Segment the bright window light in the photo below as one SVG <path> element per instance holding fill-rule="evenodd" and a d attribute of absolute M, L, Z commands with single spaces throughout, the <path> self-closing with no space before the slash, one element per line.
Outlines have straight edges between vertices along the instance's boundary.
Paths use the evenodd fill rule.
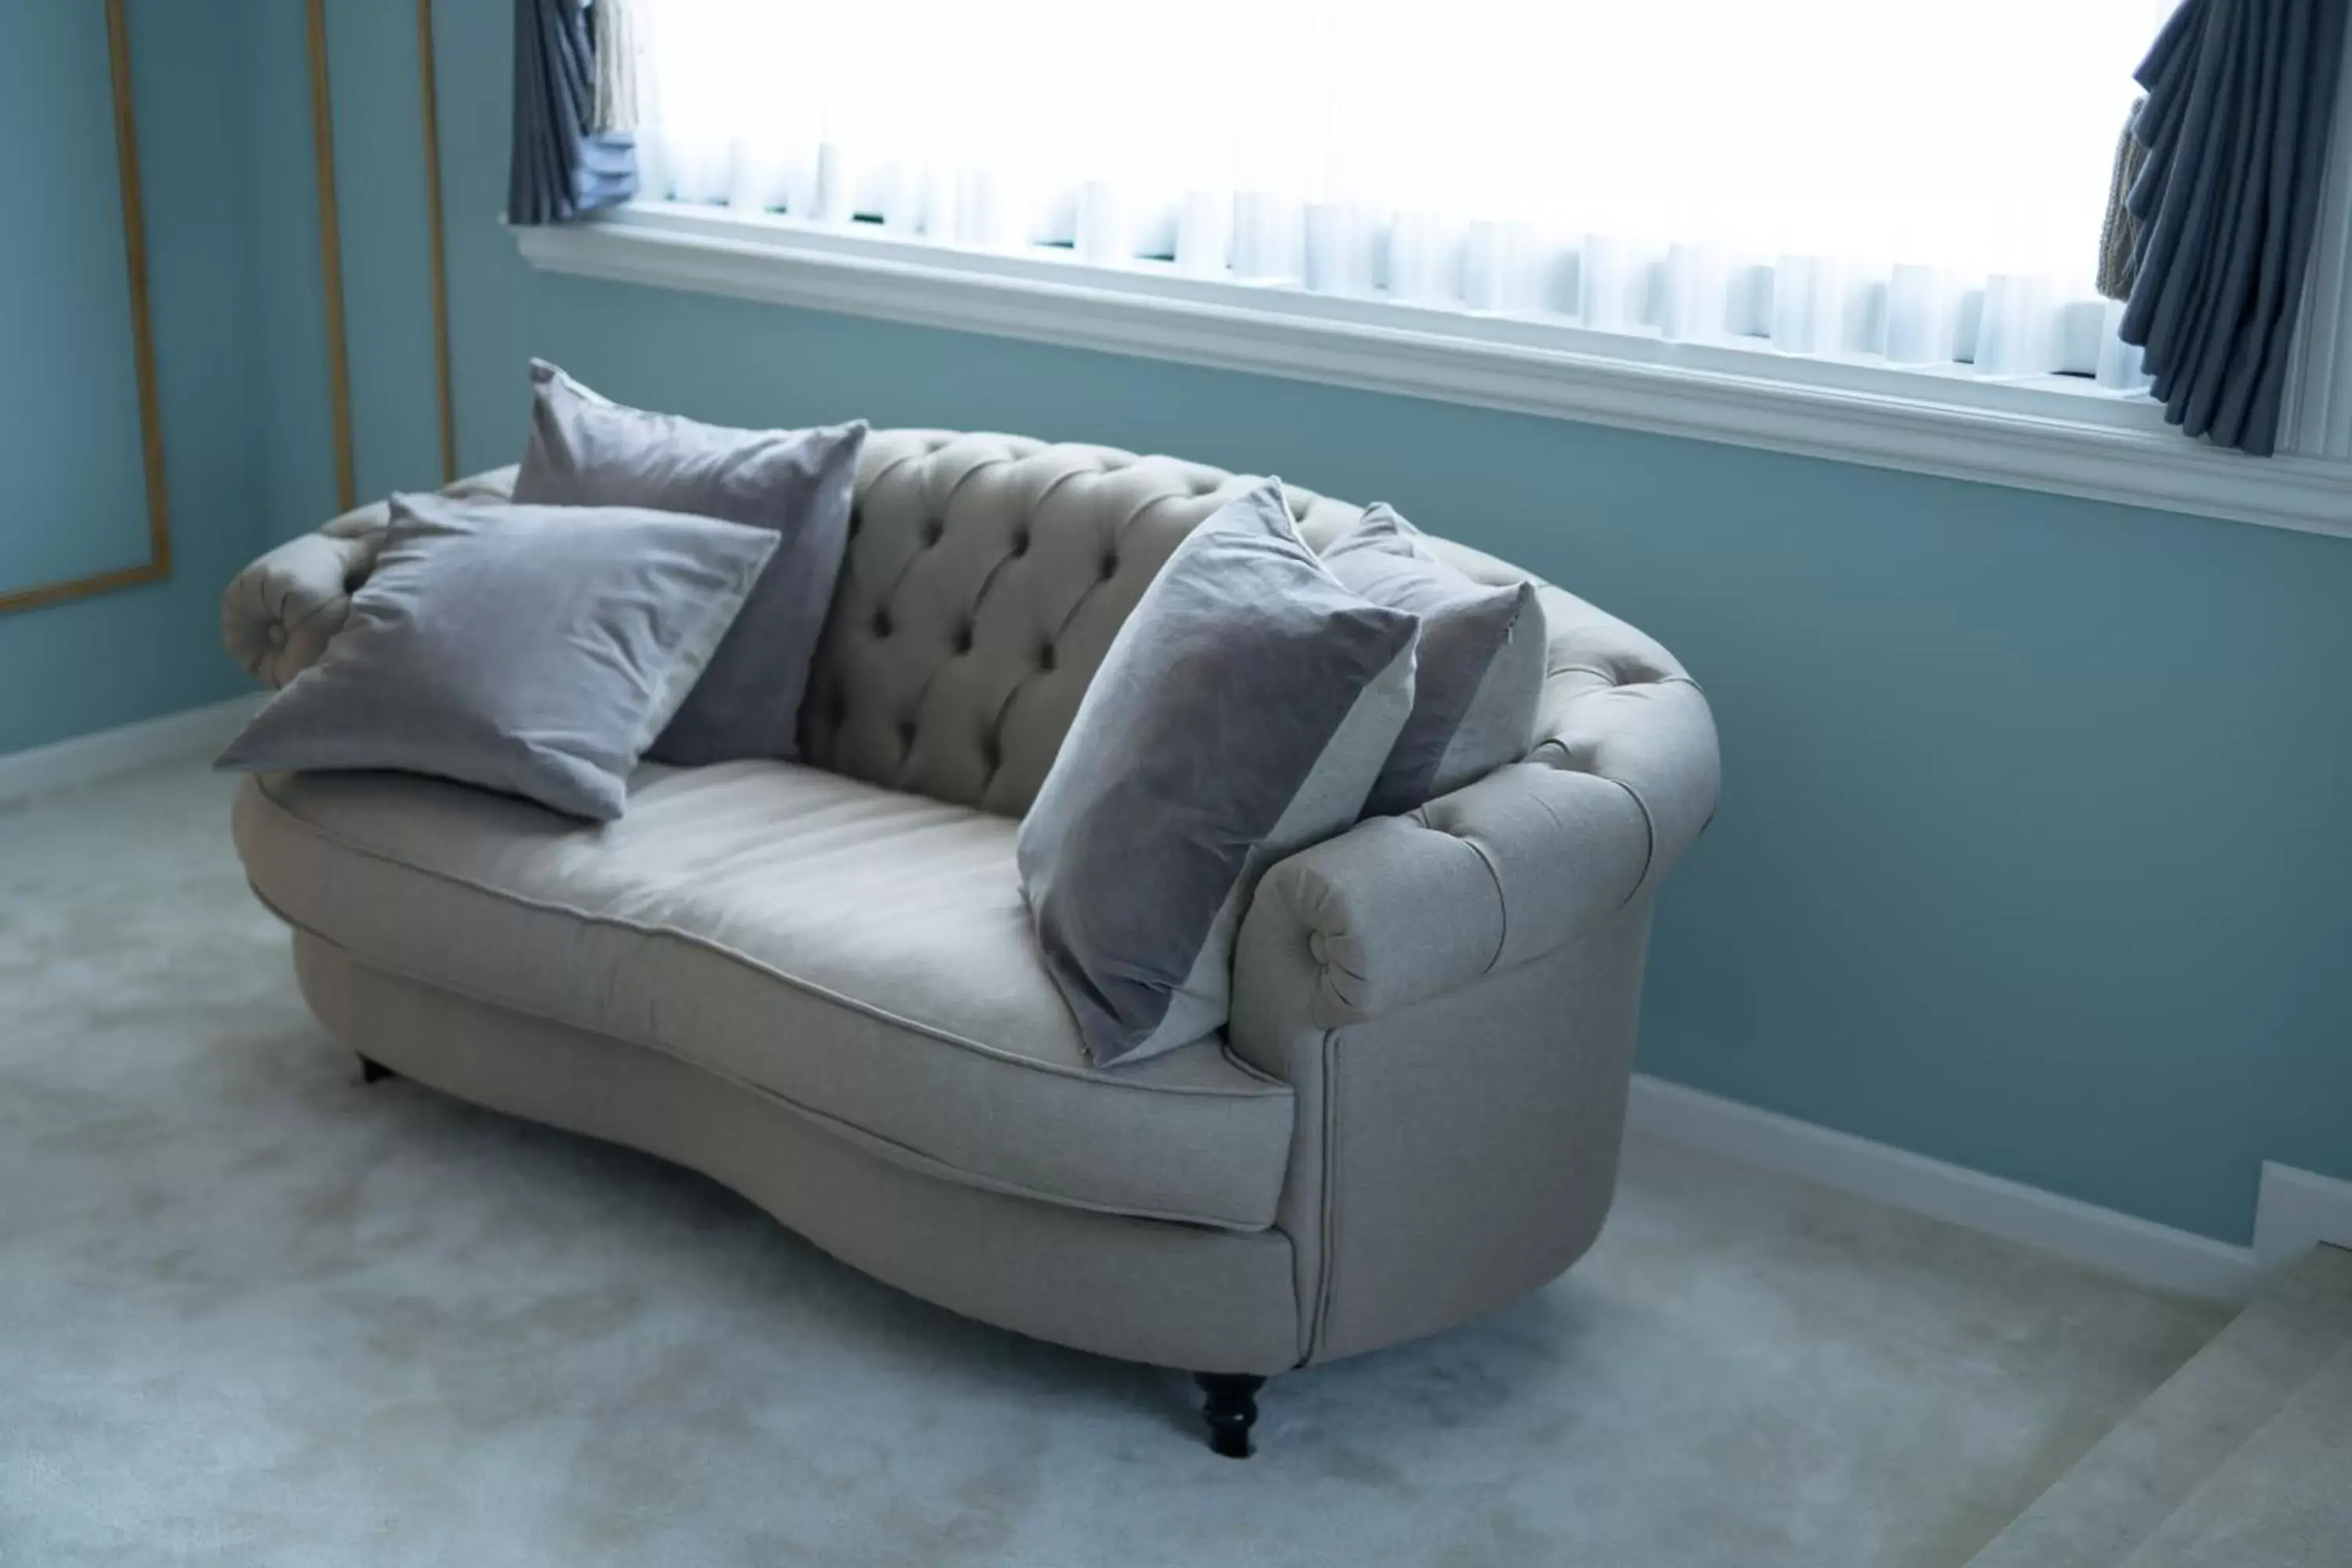
<path fill-rule="evenodd" d="M 635 0 L 644 45 L 642 152 L 646 195 L 840 223 L 877 220 L 895 233 L 971 247 L 1067 247 L 1080 258 L 1457 308 L 1573 316 L 1594 327 L 1689 336 L 1764 335 L 1784 349 L 1932 362 L 1962 354 L 2001 374 L 2056 370 L 2070 352 L 2061 319 L 2088 300 L 2110 163 L 2135 89 L 2129 76 L 2169 8 L 2168 0 L 1002 0 L 986 5 L 931 0 Z"/>

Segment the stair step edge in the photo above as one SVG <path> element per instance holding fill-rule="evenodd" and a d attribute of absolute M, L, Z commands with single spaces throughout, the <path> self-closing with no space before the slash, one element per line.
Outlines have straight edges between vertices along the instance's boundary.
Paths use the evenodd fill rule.
<path fill-rule="evenodd" d="M 2340 1568 L 2352 1554 L 2352 1343 L 2347 1343 L 2280 1412 L 2196 1489 L 2124 1563 L 2123 1568 L 2234 1568 L 2257 1563 L 2264 1568 Z"/>
<path fill-rule="evenodd" d="M 2352 1343 L 2352 1252 L 2320 1247 L 2273 1276 L 2243 1311 L 2105 1436 L 1971 1560 L 1968 1568 L 2117 1568 L 2250 1441 L 2280 1415 L 2301 1390 Z"/>

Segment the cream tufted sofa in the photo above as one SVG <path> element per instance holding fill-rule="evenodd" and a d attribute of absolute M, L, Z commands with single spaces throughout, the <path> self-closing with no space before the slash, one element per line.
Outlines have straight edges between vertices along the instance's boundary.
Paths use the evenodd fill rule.
<path fill-rule="evenodd" d="M 866 448 L 850 549 L 802 717 L 803 763 L 642 769 L 625 820 L 594 828 L 507 797 L 403 774 L 319 774 L 249 779 L 235 805 L 235 837 L 256 891 L 290 925 L 299 984 L 320 1019 L 367 1063 L 497 1109 L 661 1153 L 730 1184 L 849 1264 L 955 1311 L 1068 1346 L 1201 1373 L 1214 1444 L 1242 1453 L 1263 1376 L 1423 1335 L 1502 1305 L 1553 1279 L 1595 1239 L 1612 1194 L 1653 895 L 1714 809 L 1718 756 L 1705 698 L 1663 647 L 1565 592 L 1543 588 L 1552 653 L 1538 742 L 1528 758 L 1403 818 L 1372 819 L 1273 868 L 1242 928 L 1226 1033 L 1132 1068 L 1094 1070 L 1038 959 L 1013 872 L 1013 835 L 1112 637 L 1181 537 L 1250 481 L 1192 463 L 992 435 L 877 430 Z M 280 684 L 319 656 L 371 564 L 385 519 L 381 505 L 349 514 L 256 562 L 226 594 L 227 645 L 264 680 Z M 1292 489 L 1308 542 L 1326 544 L 1358 509 Z M 1439 546 L 1474 577 L 1515 582 L 1527 574 L 1468 549 Z M 454 489 L 503 494 L 511 469 Z"/>

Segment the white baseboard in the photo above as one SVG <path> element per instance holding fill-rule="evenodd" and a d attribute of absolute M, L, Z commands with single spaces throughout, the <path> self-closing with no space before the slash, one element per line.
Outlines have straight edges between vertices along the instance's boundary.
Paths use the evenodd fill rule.
<path fill-rule="evenodd" d="M 2325 1244 L 2352 1249 L 2352 1184 L 2265 1161 L 2263 1170 L 2252 1251 L 2261 1266 L 2267 1269 L 2298 1258 L 2314 1246 Z"/>
<path fill-rule="evenodd" d="M 253 694 L 0 756 L 0 804 L 62 788 L 82 784 L 162 762 L 218 750 L 241 730 L 265 699 Z"/>
<path fill-rule="evenodd" d="M 2254 1248 L 2238 1247 L 1644 1076 L 1635 1077 L 1629 1125 L 1644 1134 L 1799 1178 L 2063 1256 L 2092 1268 L 2168 1292 L 2232 1302 L 2249 1300 L 2263 1271 Z"/>

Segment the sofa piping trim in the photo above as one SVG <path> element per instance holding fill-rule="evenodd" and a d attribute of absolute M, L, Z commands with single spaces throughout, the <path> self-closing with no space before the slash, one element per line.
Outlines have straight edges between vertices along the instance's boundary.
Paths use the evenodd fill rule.
<path fill-rule="evenodd" d="M 257 793 L 274 811 L 291 823 L 345 851 L 408 873 L 447 883 L 512 906 L 561 915 L 586 924 L 605 926 L 701 949 L 814 997 L 919 1036 L 964 1049 L 1015 1068 L 1127 1091 L 1242 1100 L 1285 1098 L 1295 1094 L 1291 1088 L 1234 1056 L 1227 1040 L 1219 1040 L 1220 1055 L 1247 1076 L 1267 1086 L 1263 1091 L 1246 1091 L 1196 1086 L 1143 1084 L 1098 1072 L 1087 1072 L 1022 1057 L 936 1026 L 908 1019 L 772 966 L 719 942 L 689 932 L 583 910 L 551 900 L 529 898 L 440 869 L 417 866 L 358 843 L 295 812 L 275 797 L 256 774 Z"/>
<path fill-rule="evenodd" d="M 1315 1287 L 1302 1349 L 1302 1366 L 1318 1359 L 1326 1336 L 1335 1269 L 1337 1170 L 1339 1142 L 1338 1104 L 1340 1089 L 1336 1029 L 1325 1029 L 1320 1042 L 1321 1066 L 1322 1129 L 1318 1223 L 1318 1232 Z"/>
<path fill-rule="evenodd" d="M 1280 1232 L 1276 1225 L 1139 1208 L 1061 1195 L 960 1167 L 853 1122 L 811 1108 L 774 1089 L 691 1058 L 663 1044 L 586 1026 L 540 1008 L 522 1005 L 417 975 L 399 966 L 367 958 L 287 914 L 254 887 L 255 898 L 288 928 L 341 955 L 352 964 L 482 1005 L 649 1050 L 736 1089 L 747 1092 L 889 1163 L 939 1179 L 1049 1206 L 1244 1235 Z"/>
<path fill-rule="evenodd" d="M 1652 875 L 1656 866 L 1657 834 L 1654 816 L 1640 793 L 1622 780 L 1611 779 L 1628 795 L 1643 821 L 1645 831 L 1644 865 L 1640 875 L 1618 907 L 1621 911 L 1633 902 L 1650 885 Z"/>
<path fill-rule="evenodd" d="M 1482 977 L 1492 973 L 1502 956 L 1508 949 L 1510 916 L 1509 903 L 1498 868 L 1484 847 L 1474 839 L 1465 836 L 1453 836 L 1472 852 L 1487 872 L 1495 888 L 1498 922 L 1498 940 L 1495 950 L 1480 972 Z"/>
<path fill-rule="evenodd" d="M 1643 867 L 1631 889 L 1616 908 L 1621 910 L 1633 902 L 1648 887 L 1656 866 L 1657 834 L 1654 816 L 1642 795 L 1623 779 L 1569 765 L 1570 749 L 1564 738 L 1553 736 L 1538 742 L 1529 754 L 1529 761 L 1547 748 L 1557 749 L 1563 764 L 1555 766 L 1554 771 L 1596 778 L 1613 784 L 1625 793 L 1643 822 L 1645 837 Z"/>

